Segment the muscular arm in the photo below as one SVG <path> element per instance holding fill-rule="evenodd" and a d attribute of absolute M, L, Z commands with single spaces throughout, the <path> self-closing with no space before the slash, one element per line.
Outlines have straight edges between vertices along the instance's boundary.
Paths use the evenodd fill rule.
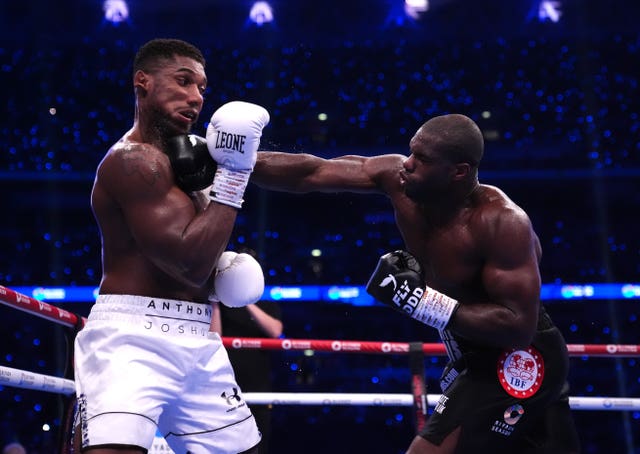
<path fill-rule="evenodd" d="M 482 272 L 482 281 L 490 303 L 464 304 L 463 300 L 449 326 L 452 331 L 470 340 L 502 348 L 525 347 L 529 345 L 534 335 L 537 323 L 541 282 L 538 265 L 540 252 L 539 242 L 525 213 L 518 209 L 514 209 L 497 216 L 490 231 L 486 233 L 487 238 L 483 239 L 486 252 L 486 259 Z"/>
<path fill-rule="evenodd" d="M 243 308 L 238 308 L 234 310 L 247 310 L 252 318 L 263 332 L 266 337 L 273 338 L 279 338 L 283 331 L 283 325 L 282 321 L 270 315 L 255 304 L 251 304 Z M 212 318 L 210 326 L 210 331 L 217 332 L 221 337 L 223 334 L 223 329 L 219 304 L 218 302 L 212 302 Z"/>
<path fill-rule="evenodd" d="M 373 157 L 368 157 L 348 155 L 330 159 L 324 159 L 313 155 L 276 152 L 259 152 L 257 162 L 251 180 L 260 186 L 268 189 L 299 193 L 312 192 L 388 192 L 391 184 L 398 180 L 398 173 L 405 158 L 401 155 L 384 155 Z"/>
<path fill-rule="evenodd" d="M 212 312 L 212 316 L 210 324 L 210 331 L 218 333 L 222 338 L 222 325 L 221 320 L 220 303 L 215 301 L 211 302 Z"/>
<path fill-rule="evenodd" d="M 150 145 L 135 144 L 110 154 L 100 166 L 92 200 L 93 207 L 104 234 L 106 227 L 105 249 L 120 247 L 112 237 L 132 237 L 136 251 L 170 276 L 188 285 L 200 287 L 208 280 L 220 255 L 225 249 L 236 219 L 237 209 L 225 205 L 210 203 L 201 211 L 196 214 L 196 208 L 190 198 L 175 185 L 169 161 L 165 155 Z M 109 200 L 113 200 L 122 214 L 127 232 L 117 233 L 104 209 Z"/>
<path fill-rule="evenodd" d="M 249 312 L 251 317 L 265 334 L 268 338 L 277 338 L 283 333 L 283 325 L 282 321 L 270 315 L 259 307 L 258 305 L 253 304 L 245 307 Z"/>

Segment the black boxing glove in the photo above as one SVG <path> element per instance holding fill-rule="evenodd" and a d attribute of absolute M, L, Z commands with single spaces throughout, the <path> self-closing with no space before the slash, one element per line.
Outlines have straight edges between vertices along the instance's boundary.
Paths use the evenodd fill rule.
<path fill-rule="evenodd" d="M 421 267 L 416 258 L 406 251 L 399 250 L 383 255 L 380 259 L 366 287 L 366 291 L 377 300 L 394 308 L 427 325 L 440 330 L 444 329 L 460 304 L 455 300 L 427 286 L 423 279 Z"/>
<path fill-rule="evenodd" d="M 206 139 L 193 134 L 181 135 L 170 138 L 166 143 L 164 151 L 169 157 L 177 185 L 185 192 L 199 191 L 208 187 L 212 184 L 217 168 L 217 164 L 212 158 L 208 150 Z"/>

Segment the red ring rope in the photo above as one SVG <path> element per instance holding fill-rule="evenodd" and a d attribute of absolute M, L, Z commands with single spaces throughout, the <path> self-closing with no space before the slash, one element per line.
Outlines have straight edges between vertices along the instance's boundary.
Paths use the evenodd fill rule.
<path fill-rule="evenodd" d="M 409 354 L 409 343 L 399 342 L 357 341 L 305 339 L 238 338 L 223 337 L 223 344 L 228 348 L 279 350 L 311 350 L 328 352 L 359 353 L 366 353 Z M 47 303 L 43 302 L 0 285 L 0 302 L 15 308 L 70 327 L 75 326 L 78 322 L 78 317 L 74 314 Z M 568 348 L 570 356 L 619 357 L 640 357 L 640 345 L 616 344 L 569 344 Z M 440 343 L 423 343 L 423 350 L 424 354 L 439 355 L 446 355 L 444 345 Z M 82 324 L 86 323 L 86 319 L 82 318 Z"/>
<path fill-rule="evenodd" d="M 65 310 L 20 293 L 0 285 L 0 302 L 20 310 L 31 313 L 35 315 L 60 324 L 70 327 L 74 327 L 78 322 L 78 316 Z M 86 319 L 82 319 L 84 325 Z"/>
<path fill-rule="evenodd" d="M 358 353 L 370 353 L 409 354 L 409 343 L 397 342 L 355 341 L 307 339 L 282 339 L 260 338 L 235 338 L 223 337 L 224 347 L 231 348 L 277 350 L 309 350 L 329 352 Z M 570 356 L 580 356 L 584 355 L 606 357 L 614 356 L 623 357 L 635 357 L 640 356 L 640 345 L 620 345 L 610 344 L 606 345 L 592 344 L 570 344 L 568 348 Z M 423 353 L 433 355 L 446 355 L 445 346 L 440 343 L 423 343 Z"/>

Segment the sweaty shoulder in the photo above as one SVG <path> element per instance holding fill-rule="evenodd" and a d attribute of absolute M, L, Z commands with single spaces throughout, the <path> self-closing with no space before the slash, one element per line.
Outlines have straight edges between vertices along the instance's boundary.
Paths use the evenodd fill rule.
<path fill-rule="evenodd" d="M 520 207 L 512 200 L 500 189 L 494 186 L 481 184 L 476 191 L 473 200 L 473 204 L 475 208 L 475 214 L 480 215 L 479 221 L 490 221 L 505 217 L 510 218 L 514 217 L 519 219 L 522 218 L 528 222 L 528 217 L 524 210 Z"/>
<path fill-rule="evenodd" d="M 517 238 L 528 243 L 532 241 L 537 243 L 537 237 L 534 232 L 531 221 L 526 212 L 497 187 L 488 185 L 480 185 L 473 202 L 474 208 L 470 219 L 473 230 L 478 238 L 487 241 L 489 246 L 493 246 L 494 241 L 507 243 Z"/>
<path fill-rule="evenodd" d="M 123 139 L 114 145 L 109 151 L 99 166 L 97 174 L 97 183 L 105 186 L 108 191 L 115 194 L 119 193 L 128 197 L 135 196 L 129 192 L 134 189 L 138 195 L 150 194 L 166 191 L 174 185 L 169 161 L 166 155 L 152 145 Z"/>

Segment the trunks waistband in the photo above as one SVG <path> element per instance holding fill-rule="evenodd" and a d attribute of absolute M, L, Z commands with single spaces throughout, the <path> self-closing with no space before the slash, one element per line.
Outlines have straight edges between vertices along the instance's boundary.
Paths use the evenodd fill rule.
<path fill-rule="evenodd" d="M 88 317 L 89 322 L 94 321 L 115 321 L 137 325 L 146 330 L 151 330 L 170 335 L 188 335 L 200 337 L 207 337 L 212 313 L 210 305 L 178 300 L 132 295 L 99 295 Z"/>

